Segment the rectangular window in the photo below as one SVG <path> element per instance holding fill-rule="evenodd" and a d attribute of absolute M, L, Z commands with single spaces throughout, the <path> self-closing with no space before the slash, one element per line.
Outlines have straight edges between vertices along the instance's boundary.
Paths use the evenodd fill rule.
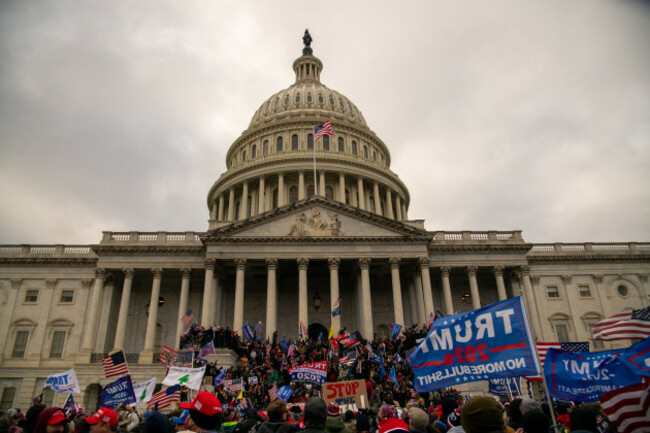
<path fill-rule="evenodd" d="M 50 407 L 53 406 L 54 396 L 55 392 L 48 388 L 44 389 L 43 390 L 42 402 L 46 407 Z"/>
<path fill-rule="evenodd" d="M 29 335 L 29 331 L 17 331 L 16 333 L 13 350 L 12 354 L 12 358 L 24 358 L 28 339 Z"/>
<path fill-rule="evenodd" d="M 547 286 L 547 297 L 550 298 L 558 298 L 560 297 L 558 287 L 556 286 Z"/>
<path fill-rule="evenodd" d="M 52 342 L 50 352 L 50 358 L 61 358 L 62 356 L 66 335 L 66 331 L 53 331 Z"/>
<path fill-rule="evenodd" d="M 32 289 L 26 291 L 25 300 L 26 303 L 36 303 L 38 298 L 38 290 Z"/>
<path fill-rule="evenodd" d="M 16 393 L 16 387 L 4 387 L 2 392 L 2 396 L 0 402 L 0 411 L 5 412 L 10 409 L 14 407 L 14 401 Z"/>
<path fill-rule="evenodd" d="M 74 291 L 72 290 L 62 290 L 61 294 L 60 303 L 72 303 L 74 298 Z"/>
<path fill-rule="evenodd" d="M 599 350 L 604 349 L 604 342 L 601 340 L 596 340 L 592 339 L 592 344 L 594 349 L 598 349 Z M 590 323 L 588 326 L 589 326 L 589 331 L 590 335 L 593 335 L 593 324 Z"/>
<path fill-rule="evenodd" d="M 568 329 L 566 324 L 556 324 L 555 327 L 556 334 L 558 339 L 558 342 L 569 342 Z"/>
<path fill-rule="evenodd" d="M 591 297 L 591 293 L 590 288 L 588 285 L 580 285 L 579 288 L 579 293 L 580 297 L 584 298 L 588 298 Z"/>

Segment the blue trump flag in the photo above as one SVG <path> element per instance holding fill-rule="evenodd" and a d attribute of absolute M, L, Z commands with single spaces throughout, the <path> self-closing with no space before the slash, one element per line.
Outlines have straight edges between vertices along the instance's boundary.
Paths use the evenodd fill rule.
<path fill-rule="evenodd" d="M 248 322 L 246 322 L 242 328 L 243 333 L 246 337 L 249 342 L 254 340 L 255 339 L 254 332 L 252 328 Z"/>
<path fill-rule="evenodd" d="M 111 408 L 115 408 L 120 404 L 129 404 L 134 403 L 137 401 L 134 393 L 133 386 L 130 375 L 127 375 L 107 385 L 102 389 L 101 394 L 102 406 Z"/>
<path fill-rule="evenodd" d="M 215 388 L 217 388 L 223 385 L 226 375 L 226 370 L 225 368 L 221 370 L 221 371 L 214 379 L 214 384 Z"/>
<path fill-rule="evenodd" d="M 284 386 L 277 391 L 277 396 L 284 401 L 287 402 L 293 393 L 295 391 L 289 386 Z"/>
<path fill-rule="evenodd" d="M 391 329 L 391 339 L 397 339 L 403 326 L 403 325 L 395 323 L 393 323 Z"/>
<path fill-rule="evenodd" d="M 434 322 L 426 337 L 409 358 L 415 375 L 415 388 L 420 393 L 433 391 L 447 386 L 474 381 L 511 377 L 537 375 L 539 368 L 534 347 L 527 323 L 527 315 L 521 297 L 514 297 L 467 313 L 445 317 Z"/>
<path fill-rule="evenodd" d="M 286 339 L 287 338 L 283 335 L 281 342 L 281 345 L 285 352 L 285 354 L 288 350 L 288 347 Z"/>
<path fill-rule="evenodd" d="M 637 343 L 624 350 L 619 357 L 620 361 L 622 362 L 638 375 L 643 376 L 650 376 L 650 336 L 644 340 Z"/>
<path fill-rule="evenodd" d="M 574 353 L 551 348 L 547 353 L 544 365 L 544 373 L 548 386 L 550 395 L 555 398 L 565 400 L 591 402 L 598 401 L 601 395 L 607 392 L 639 383 L 641 379 L 618 358 L 623 350 L 615 350 L 595 352 L 584 352 Z"/>
<path fill-rule="evenodd" d="M 499 379 L 495 379 L 489 380 L 489 387 L 488 392 L 494 395 L 499 396 L 507 397 L 512 396 L 518 396 L 520 388 L 518 383 L 520 379 L 518 378 L 503 378 Z"/>
<path fill-rule="evenodd" d="M 389 378 L 393 381 L 395 387 L 399 386 L 399 383 L 397 378 L 396 373 L 395 365 L 393 365 L 389 374 Z"/>

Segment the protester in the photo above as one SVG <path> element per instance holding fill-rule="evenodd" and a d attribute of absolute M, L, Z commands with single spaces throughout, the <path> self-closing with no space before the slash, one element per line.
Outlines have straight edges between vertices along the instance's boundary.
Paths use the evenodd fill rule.
<path fill-rule="evenodd" d="M 408 433 L 409 431 L 408 425 L 404 421 L 403 419 L 397 417 L 397 412 L 394 406 L 383 406 L 380 410 L 380 416 L 378 433 Z"/>
<path fill-rule="evenodd" d="M 146 417 L 141 430 L 142 433 L 172 433 L 174 430 L 169 420 L 166 416 L 159 412 L 153 412 Z"/>
<path fill-rule="evenodd" d="M 325 429 L 329 433 L 351 433 L 351 432 L 343 421 L 340 415 L 340 410 L 338 405 L 331 403 L 327 405 L 327 417 Z"/>
<path fill-rule="evenodd" d="M 325 428 L 327 417 L 327 409 L 324 401 L 320 398 L 316 397 L 312 397 L 305 403 L 304 412 L 304 422 L 305 428 L 302 433 L 321 433 L 325 432 Z"/>
<path fill-rule="evenodd" d="M 522 424 L 522 428 L 518 429 L 516 433 L 548 433 L 551 426 L 551 422 L 547 416 L 541 412 L 536 410 L 532 410 L 525 413 L 523 417 Z"/>
<path fill-rule="evenodd" d="M 427 433 L 427 427 L 430 423 L 428 414 L 423 410 L 417 407 L 411 407 L 408 412 L 409 426 L 409 431 L 412 433 Z"/>
<path fill-rule="evenodd" d="M 184 409 L 178 416 L 170 418 L 172 422 L 175 426 L 175 431 L 178 433 L 187 433 L 191 431 L 186 428 L 185 424 L 189 416 L 189 409 Z"/>
<path fill-rule="evenodd" d="M 224 407 L 222 413 L 222 422 L 220 430 L 224 433 L 233 433 L 239 421 L 239 415 L 238 411 L 234 408 L 230 407 Z"/>
<path fill-rule="evenodd" d="M 598 433 L 598 412 L 592 407 L 584 405 L 576 408 L 571 411 L 570 415 L 571 433 Z"/>
<path fill-rule="evenodd" d="M 68 420 L 63 411 L 62 408 L 56 407 L 50 407 L 41 411 L 36 420 L 34 429 L 34 433 L 63 433 L 67 432 L 67 428 Z"/>
<path fill-rule="evenodd" d="M 474 397 L 467 402 L 464 406 L 461 415 L 461 424 L 466 433 L 503 433 L 505 429 L 503 414 L 503 409 L 497 401 L 490 397 Z"/>
<path fill-rule="evenodd" d="M 261 424 L 257 432 L 258 433 L 295 433 L 300 430 L 299 425 L 287 422 L 289 418 L 286 404 L 283 400 L 277 399 L 271 402 L 270 402 L 266 409 L 268 420 Z"/>
<path fill-rule="evenodd" d="M 191 402 L 185 402 L 180 404 L 181 408 L 185 409 L 189 409 L 189 415 L 186 421 L 187 429 L 196 432 L 204 432 L 217 433 L 223 407 L 217 397 L 206 391 L 200 391 Z"/>
<path fill-rule="evenodd" d="M 118 417 L 117 413 L 113 410 L 109 408 L 104 407 L 99 409 L 95 415 L 85 419 L 86 423 L 90 425 L 90 429 L 91 433 L 108 433 L 117 431 Z"/>

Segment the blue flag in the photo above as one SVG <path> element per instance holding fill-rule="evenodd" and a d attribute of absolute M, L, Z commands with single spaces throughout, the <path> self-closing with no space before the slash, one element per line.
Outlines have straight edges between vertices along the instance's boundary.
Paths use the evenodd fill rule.
<path fill-rule="evenodd" d="M 622 351 L 618 350 L 573 353 L 552 348 L 547 351 L 544 366 L 544 373 L 548 386 L 550 395 L 555 398 L 563 400 L 593 402 L 598 401 L 601 395 L 610 391 L 639 383 L 639 377 L 623 363 L 618 358 Z"/>
<path fill-rule="evenodd" d="M 248 322 L 246 322 L 242 328 L 242 331 L 245 336 L 249 342 L 254 340 L 255 339 L 254 332 L 252 328 Z"/>
<path fill-rule="evenodd" d="M 638 375 L 643 376 L 650 376 L 650 336 L 644 340 L 637 343 L 624 350 L 621 354 L 619 358 L 624 364 Z"/>
<path fill-rule="evenodd" d="M 214 378 L 214 384 L 215 388 L 222 386 L 226 376 L 226 370 L 224 367 L 219 374 Z"/>
<path fill-rule="evenodd" d="M 318 341 L 322 341 L 320 342 L 324 341 L 324 335 L 322 331 L 319 333 L 318 340 Z"/>
<path fill-rule="evenodd" d="M 294 391 L 290 386 L 283 386 L 282 388 L 278 389 L 277 394 L 277 396 L 283 400 L 283 401 L 288 402 L 290 398 Z"/>
<path fill-rule="evenodd" d="M 380 371 L 380 378 L 382 378 L 386 375 L 384 366 L 383 359 L 380 355 L 376 354 L 374 354 L 370 360 L 370 361 L 375 363 L 381 366 Z"/>
<path fill-rule="evenodd" d="M 202 347 L 199 351 L 199 355 L 200 357 L 204 357 L 210 354 L 214 354 L 215 352 L 215 348 L 213 342 L 214 341 L 209 341 L 207 344 Z"/>
<path fill-rule="evenodd" d="M 526 310 L 520 297 L 514 297 L 467 313 L 445 317 L 434 322 L 425 338 L 409 358 L 415 375 L 414 385 L 418 392 L 423 393 L 462 383 L 506 377 L 535 376 L 539 370 L 534 345 L 527 324 Z"/>
<path fill-rule="evenodd" d="M 391 329 L 391 339 L 397 339 L 403 327 L 403 325 L 395 323 L 393 323 Z"/>
<path fill-rule="evenodd" d="M 500 379 L 495 379 L 489 380 L 489 387 L 488 392 L 494 395 L 499 396 L 506 397 L 515 396 L 519 396 L 519 389 L 520 391 L 519 382 L 520 378 L 504 378 Z"/>
<path fill-rule="evenodd" d="M 342 299 L 339 297 L 335 302 L 332 309 L 331 315 L 334 317 L 341 315 L 341 309 Z"/>
<path fill-rule="evenodd" d="M 286 339 L 287 338 L 283 335 L 281 343 L 282 348 L 284 349 L 285 353 L 288 351 L 288 347 Z"/>
<path fill-rule="evenodd" d="M 76 415 L 75 404 L 72 394 L 69 394 L 62 408 L 66 415 L 70 415 L 71 413 L 75 413 Z"/>
<path fill-rule="evenodd" d="M 130 375 L 121 377 L 117 380 L 107 385 L 102 389 L 101 394 L 102 406 L 111 408 L 115 408 L 120 404 L 131 404 L 137 401 L 134 393 L 133 386 Z"/>
<path fill-rule="evenodd" d="M 396 373 L 395 365 L 393 365 L 389 374 L 390 379 L 392 380 L 395 386 L 397 386 L 399 385 Z"/>

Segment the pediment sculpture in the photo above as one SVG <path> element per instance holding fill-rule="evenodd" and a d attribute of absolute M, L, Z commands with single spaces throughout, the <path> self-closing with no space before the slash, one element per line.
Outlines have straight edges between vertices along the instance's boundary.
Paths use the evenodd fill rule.
<path fill-rule="evenodd" d="M 341 223 L 337 214 L 329 214 L 329 217 L 321 216 L 320 209 L 316 208 L 312 210 L 311 215 L 307 215 L 304 211 L 297 216 L 289 234 L 289 236 L 301 237 L 310 236 L 320 237 L 323 236 L 342 236 Z"/>

